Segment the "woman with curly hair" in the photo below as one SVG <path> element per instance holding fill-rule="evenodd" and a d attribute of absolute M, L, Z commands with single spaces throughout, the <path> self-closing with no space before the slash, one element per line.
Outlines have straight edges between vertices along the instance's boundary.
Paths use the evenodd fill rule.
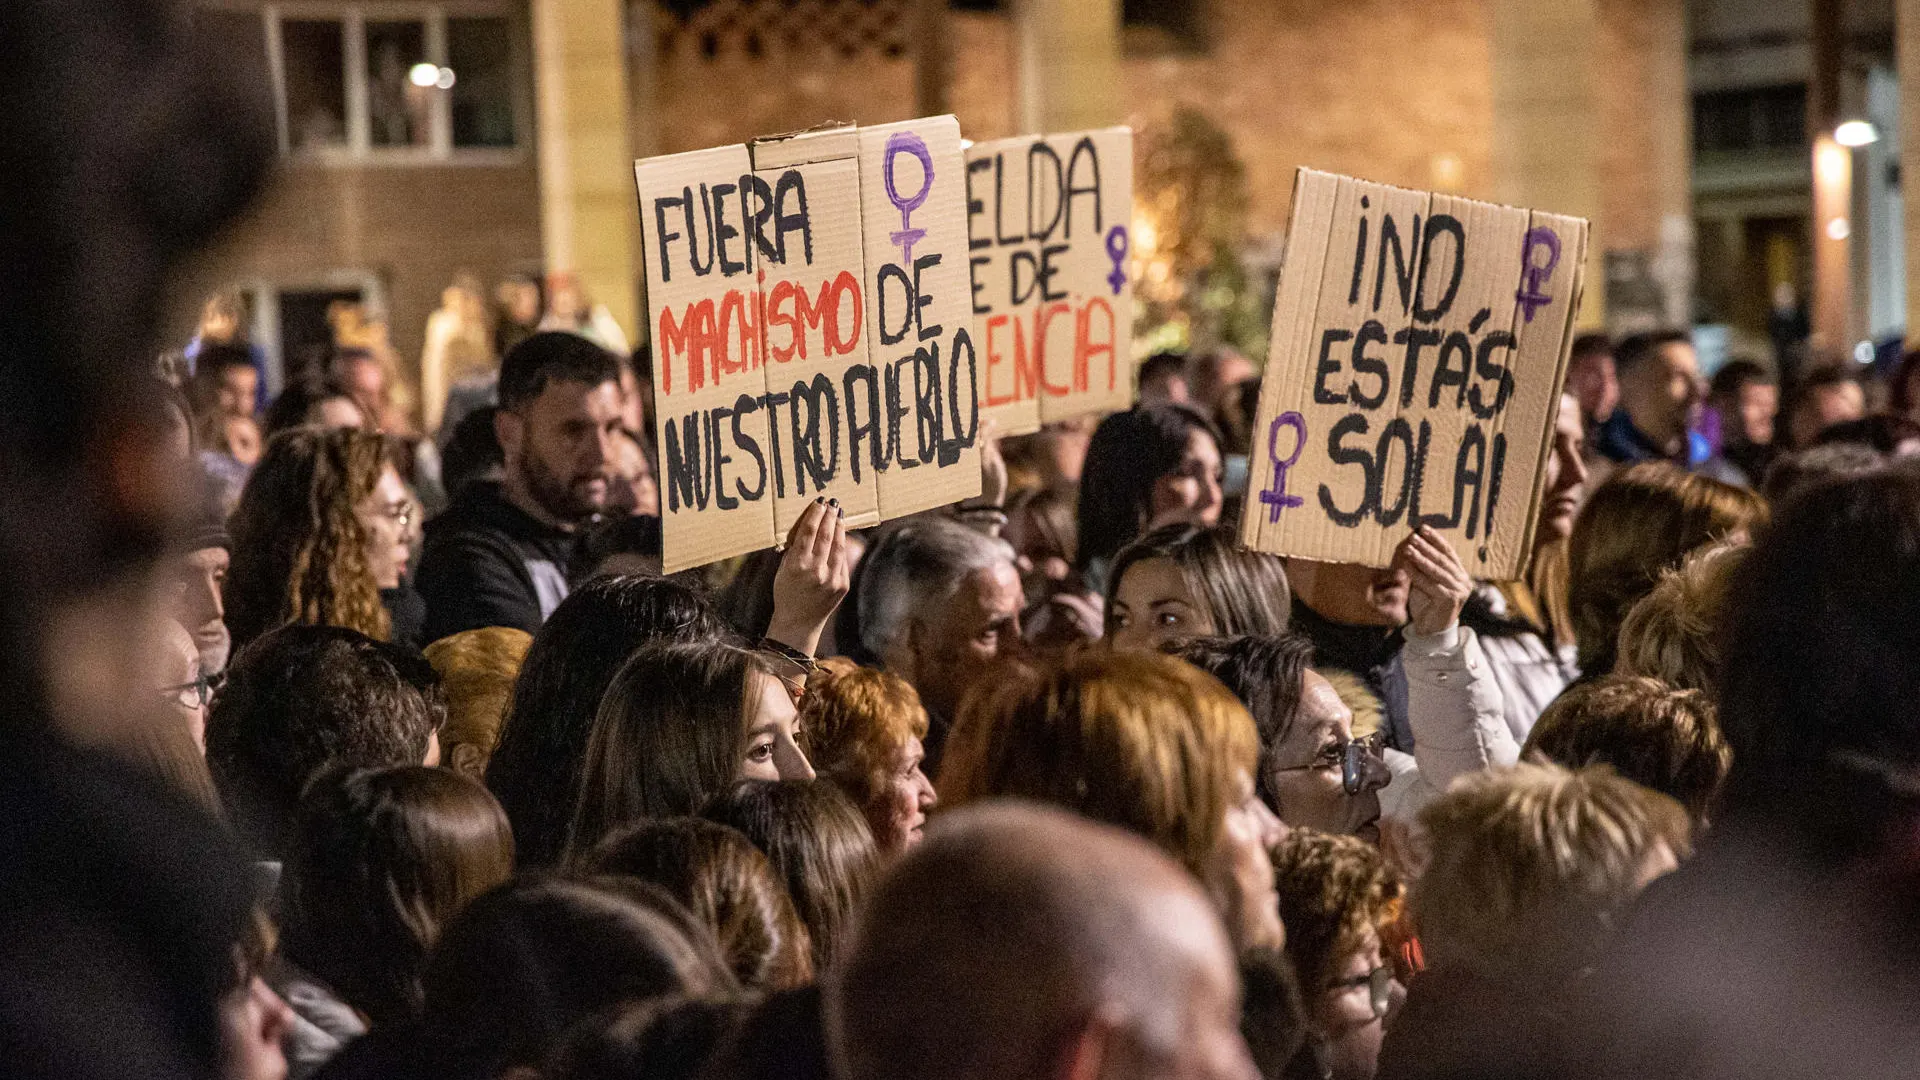
<path fill-rule="evenodd" d="M 1286 954 L 1293 963 L 1308 1015 L 1310 1035 L 1326 1075 L 1337 1080 L 1370 1080 L 1374 1075 L 1385 1032 L 1385 1019 L 1403 995 L 1381 935 L 1401 913 L 1401 889 L 1377 848 L 1357 838 L 1297 830 L 1280 843 L 1273 855 L 1280 915 L 1286 930 Z"/>
<path fill-rule="evenodd" d="M 394 622 L 383 600 L 382 589 L 398 593 L 409 555 L 414 502 L 393 463 L 393 453 L 383 436 L 353 429 L 327 430 L 303 426 L 276 435 L 248 482 L 231 521 L 233 556 L 224 594 L 235 653 L 266 632 L 288 624 L 332 625 L 356 630 L 380 641 L 396 638 Z"/>

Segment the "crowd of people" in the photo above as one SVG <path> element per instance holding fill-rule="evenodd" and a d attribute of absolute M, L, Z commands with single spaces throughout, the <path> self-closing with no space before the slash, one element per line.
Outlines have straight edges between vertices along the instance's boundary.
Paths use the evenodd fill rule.
<path fill-rule="evenodd" d="M 1137 406 L 988 446 L 979 498 L 865 531 L 817 499 L 774 551 L 669 577 L 646 488 L 648 367 L 573 300 L 510 342 L 474 333 L 478 294 L 459 286 L 430 336 L 441 374 L 410 407 L 376 348 L 344 342 L 268 396 L 230 305 L 211 303 L 189 363 L 132 364 L 155 325 L 165 272 L 257 189 L 271 141 L 175 26 L 127 17 L 77 22 L 29 0 L 0 10 L 0 84 L 21 103 L 0 154 L 0 244 L 14 268 L 0 296 L 0 675 L 11 696 L 0 756 L 0 1075 L 295 1080 L 998 1079 L 1907 1076 L 1920 1049 L 1913 928 L 1920 866 L 1920 474 L 1910 362 L 1886 389 L 1816 368 L 1779 396 L 1764 367 L 1728 364 L 1706 384 L 1684 333 L 1580 341 L 1559 407 L 1524 580 L 1475 581 L 1441 533 L 1409 532 L 1385 567 L 1260 555 L 1237 544 L 1257 369 L 1228 349 L 1147 360 Z M 166 85 L 142 127 L 91 122 L 118 85 Z"/>
<path fill-rule="evenodd" d="M 1908 674 L 1886 611 L 1911 612 L 1920 473 L 1897 460 L 1920 449 L 1920 426 L 1831 370 L 1794 386 L 1778 441 L 1766 370 L 1738 361 L 1704 385 L 1684 333 L 1580 339 L 1553 433 L 1526 579 L 1476 582 L 1440 533 L 1412 531 L 1386 568 L 1272 557 L 1236 542 L 1257 372 L 1230 351 L 1149 359 L 1134 408 L 996 441 L 983 456 L 982 498 L 870 530 L 850 531 L 834 500 L 815 500 L 775 551 L 663 577 L 657 506 L 622 499 L 626 448 L 646 446 L 646 350 L 624 357 L 575 326 L 520 334 L 497 365 L 472 360 L 455 386 L 483 389 L 447 443 L 477 461 L 433 512 L 415 479 L 428 440 L 384 429 L 364 397 L 274 399 L 275 425 L 227 512 L 200 436 L 259 405 L 238 345 L 201 345 L 190 389 L 213 408 L 162 441 L 200 482 L 200 515 L 174 547 L 156 687 L 171 717 L 124 748 L 226 828 L 254 859 L 253 916 L 228 999 L 234 1078 L 484 1078 L 1101 1075 L 1335 1078 L 1604 1074 L 1650 1049 L 1623 1040 L 1643 1024 L 1719 1068 L 1723 1031 L 1624 991 L 1657 934 L 1685 934 L 1691 909 L 1638 898 L 1660 879 L 1741 910 L 1711 866 L 1818 892 L 1835 829 L 1869 862 L 1879 850 L 1868 805 L 1906 812 L 1920 743 L 1893 715 L 1854 713 Z M 1789 658 L 1781 641 L 1819 638 L 1830 666 Z M 1739 862 L 1782 836 L 1784 866 Z M 1857 814 L 1806 798 L 1837 782 Z"/>

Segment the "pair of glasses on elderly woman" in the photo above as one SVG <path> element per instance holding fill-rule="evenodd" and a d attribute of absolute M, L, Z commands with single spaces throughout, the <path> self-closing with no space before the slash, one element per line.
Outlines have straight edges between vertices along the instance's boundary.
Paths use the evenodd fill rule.
<path fill-rule="evenodd" d="M 1326 743 L 1308 764 L 1275 769 L 1276 773 L 1309 770 L 1331 772 L 1337 769 L 1340 773 L 1344 792 L 1350 796 L 1357 796 L 1366 788 L 1369 777 L 1386 769 L 1384 756 L 1385 734 L 1384 729 L 1359 738 Z"/>
<path fill-rule="evenodd" d="M 1334 993 L 1339 994 L 1364 987 L 1368 990 L 1370 1007 L 1375 1020 L 1386 1018 L 1391 1008 L 1393 986 L 1395 974 L 1392 968 L 1385 966 L 1377 966 L 1364 974 L 1334 982 L 1329 989 Z"/>

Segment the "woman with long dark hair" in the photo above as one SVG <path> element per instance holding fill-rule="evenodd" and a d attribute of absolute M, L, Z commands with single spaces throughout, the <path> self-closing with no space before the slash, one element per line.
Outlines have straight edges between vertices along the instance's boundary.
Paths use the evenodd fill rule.
<path fill-rule="evenodd" d="M 1209 527 L 1219 523 L 1223 505 L 1221 436 L 1215 425 L 1197 410 L 1185 405 L 1163 402 L 1143 405 L 1104 418 L 1092 436 L 1079 491 L 1079 532 L 1076 565 L 1091 588 L 1104 592 L 1109 565 L 1119 550 L 1152 528 L 1177 522 Z"/>

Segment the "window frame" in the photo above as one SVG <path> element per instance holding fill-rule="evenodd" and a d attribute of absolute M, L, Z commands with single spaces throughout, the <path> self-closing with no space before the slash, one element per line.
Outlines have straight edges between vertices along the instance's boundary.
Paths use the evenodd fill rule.
<path fill-rule="evenodd" d="M 288 163 L 339 167 L 378 166 L 520 165 L 529 160 L 532 137 L 532 106 L 526 74 L 530 69 L 523 15 L 505 0 L 367 0 L 358 3 L 333 0 L 284 0 L 261 8 L 280 155 Z M 409 146 L 377 146 L 372 143 L 370 98 L 366 67 L 366 27 L 369 22 L 418 21 L 424 25 L 425 62 L 447 67 L 449 18 L 500 18 L 507 26 L 512 83 L 511 105 L 514 131 L 513 147 L 460 147 L 453 144 L 452 93 L 439 91 L 430 101 L 426 143 Z M 286 62 L 282 24 L 289 20 L 338 20 L 342 27 L 347 142 L 336 146 L 297 148 L 292 143 L 286 84 Z"/>

